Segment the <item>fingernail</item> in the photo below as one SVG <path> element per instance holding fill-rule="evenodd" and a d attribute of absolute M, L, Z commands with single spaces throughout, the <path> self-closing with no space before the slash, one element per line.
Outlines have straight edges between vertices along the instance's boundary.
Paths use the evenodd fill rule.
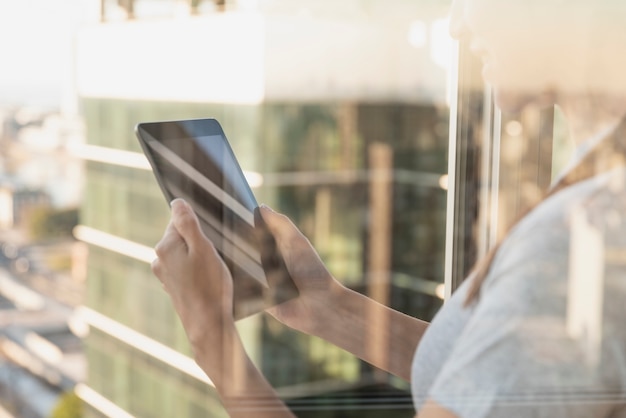
<path fill-rule="evenodd" d="M 272 208 L 267 205 L 263 203 L 262 205 L 261 203 L 261 208 L 262 208 L 271 212 L 275 212 Z"/>
<path fill-rule="evenodd" d="M 170 202 L 170 206 L 172 209 L 176 206 L 178 206 L 182 209 L 185 209 L 189 207 L 187 203 L 184 199 L 180 198 L 176 198 Z"/>

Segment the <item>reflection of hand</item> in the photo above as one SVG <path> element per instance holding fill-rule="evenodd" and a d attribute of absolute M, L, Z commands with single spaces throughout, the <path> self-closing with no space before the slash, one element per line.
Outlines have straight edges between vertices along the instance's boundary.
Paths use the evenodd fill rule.
<path fill-rule="evenodd" d="M 226 327 L 232 327 L 234 323 L 232 315 L 232 297 L 233 293 L 232 278 L 229 271 L 213 245 L 201 231 L 198 219 L 189 205 L 181 199 L 175 199 L 171 205 L 171 220 L 155 250 L 158 257 L 152 264 L 152 270 L 159 279 L 170 296 L 175 309 L 180 318 L 189 339 L 195 349 L 210 335 L 216 339 L 220 338 Z"/>
<path fill-rule="evenodd" d="M 298 297 L 267 310 L 270 314 L 289 327 L 311 334 L 318 335 L 319 327 L 324 327 L 324 320 L 323 315 L 331 309 L 335 302 L 346 289 L 333 278 L 308 240 L 286 216 L 277 213 L 266 206 L 261 206 L 261 213 L 268 228 L 274 237 L 290 274 L 299 291 Z"/>

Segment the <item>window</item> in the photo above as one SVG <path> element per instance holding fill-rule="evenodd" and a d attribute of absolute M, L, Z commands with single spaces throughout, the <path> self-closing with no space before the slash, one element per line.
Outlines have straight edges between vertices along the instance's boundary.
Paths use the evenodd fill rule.
<path fill-rule="evenodd" d="M 254 189 L 258 199 L 287 214 L 313 243 L 330 270 L 343 284 L 414 316 L 429 320 L 441 306 L 443 294 L 449 109 L 447 84 L 451 69 L 446 50 L 445 3 L 424 5 L 399 0 L 391 9 L 386 2 L 363 3 L 355 2 L 339 7 L 333 2 L 291 2 L 226 3 L 226 15 L 207 12 L 180 20 L 171 16 L 149 17 L 148 6 L 165 8 L 165 2 L 136 1 L 130 22 L 112 25 L 114 4 L 107 3 L 103 22 L 78 34 L 79 102 L 84 114 L 87 136 L 86 151 L 91 151 L 86 174 L 92 199 L 82 204 L 84 232 L 102 232 L 147 247 L 157 242 L 168 219 L 168 208 L 145 167 L 122 167 L 115 161 L 102 161 L 101 147 L 116 152 L 140 152 L 132 128 L 141 121 L 214 117 L 220 121 L 244 169 L 262 174 L 263 184 Z M 253 316 L 238 324 L 251 354 L 264 373 L 300 416 L 323 416 L 338 407 L 350 414 L 413 416 L 406 383 L 379 372 L 330 343 L 292 331 L 267 316 Z M 99 240 L 88 240 L 93 248 L 90 254 L 87 288 L 94 282 L 98 264 L 103 288 L 122 292 L 112 301 L 103 293 L 94 295 L 89 307 L 161 343 L 188 353 L 180 327 L 145 262 L 143 275 L 140 261 L 127 262 L 128 253 L 100 249 Z M 210 414 L 211 401 L 196 399 L 190 408 Z M 105 63 L 120 62 L 129 51 L 134 56 L 123 71 Z M 187 380 L 181 381 L 182 392 L 193 391 Z M 409 71 L 410 65 L 421 65 L 423 73 Z M 375 174 L 388 173 L 388 180 L 378 181 Z M 103 79 L 114 80 L 116 85 L 103 86 Z M 129 413 L 143 415 L 132 404 Z"/>
<path fill-rule="evenodd" d="M 37 0 L 38 8 L 0 6 L 0 41 L 7 57 L 38 56 L 25 70 L 7 58 L 6 75 L 0 77 L 0 116 L 0 320 L 16 318 L 17 333 L 0 332 L 0 404 L 13 412 L 38 410 L 47 417 L 64 392 L 73 392 L 84 402 L 84 416 L 227 416 L 214 387 L 195 363 L 187 337 L 166 293 L 150 269 L 155 247 L 171 217 L 169 209 L 134 134 L 135 124 L 148 121 L 211 118 L 219 120 L 244 170 L 257 174 L 256 199 L 287 215 L 310 240 L 328 268 L 343 285 L 407 315 L 429 322 L 468 276 L 475 263 L 497 246 L 521 217 L 536 205 L 565 168 L 573 152 L 562 112 L 556 107 L 498 110 L 496 92 L 482 81 L 483 64 L 468 41 L 453 42 L 448 33 L 449 0 L 102 0 L 72 4 L 62 0 Z M 408 382 L 379 370 L 329 342 L 289 329 L 269 315 L 257 314 L 236 323 L 248 353 L 288 406 L 300 417 L 414 417 L 415 411 Z M 43 346 L 67 360 L 29 368 L 24 359 L 45 360 L 45 355 L 16 336 L 31 331 L 44 338 Z M 44 337 L 61 325 L 75 344 L 71 353 Z M 50 401 L 39 404 L 20 387 L 40 387 Z M 25 41 L 33 33 L 49 33 L 41 47 Z M 62 304 L 59 310 L 48 308 L 50 298 Z M 16 369 L 23 384 L 11 386 Z M 46 21 L 65 29 L 58 36 Z M 50 370 L 61 373 L 63 382 L 56 382 Z"/>

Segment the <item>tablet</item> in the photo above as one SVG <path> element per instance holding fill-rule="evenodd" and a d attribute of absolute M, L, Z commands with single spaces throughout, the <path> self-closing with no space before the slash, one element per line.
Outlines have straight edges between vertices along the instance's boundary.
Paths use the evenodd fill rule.
<path fill-rule="evenodd" d="M 175 198 L 183 198 L 189 203 L 197 215 L 204 233 L 213 243 L 232 273 L 234 289 L 234 318 L 240 319 L 286 301 L 296 296 L 298 292 L 277 249 L 274 239 L 267 229 L 260 214 L 257 202 L 220 125 L 215 119 L 188 120 L 140 123 L 136 127 L 135 132 L 168 204 Z"/>

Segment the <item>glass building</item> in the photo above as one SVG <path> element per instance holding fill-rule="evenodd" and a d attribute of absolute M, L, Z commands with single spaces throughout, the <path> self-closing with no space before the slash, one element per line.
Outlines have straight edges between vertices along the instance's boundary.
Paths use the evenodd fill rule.
<path fill-rule="evenodd" d="M 220 121 L 244 170 L 258 174 L 254 189 L 257 199 L 288 215 L 309 238 L 334 276 L 346 285 L 410 315 L 429 320 L 439 308 L 443 299 L 451 63 L 453 52 L 446 31 L 447 2 L 385 1 L 300 1 L 176 2 L 145 0 L 118 2 L 100 1 L 100 21 L 84 27 L 75 39 L 76 87 L 86 127 L 86 145 L 75 151 L 85 160 L 86 176 L 80 224 L 75 235 L 89 245 L 86 303 L 77 312 L 92 328 L 85 342 L 89 367 L 88 380 L 76 390 L 87 406 L 87 416 L 198 417 L 225 415 L 209 381 L 194 363 L 185 335 L 166 295 L 150 270 L 154 247 L 169 220 L 169 209 L 133 134 L 137 122 L 211 117 Z M 412 417 L 414 413 L 406 383 L 370 367 L 340 349 L 318 339 L 293 332 L 266 315 L 256 315 L 237 323 L 250 355 L 299 417 Z"/>

